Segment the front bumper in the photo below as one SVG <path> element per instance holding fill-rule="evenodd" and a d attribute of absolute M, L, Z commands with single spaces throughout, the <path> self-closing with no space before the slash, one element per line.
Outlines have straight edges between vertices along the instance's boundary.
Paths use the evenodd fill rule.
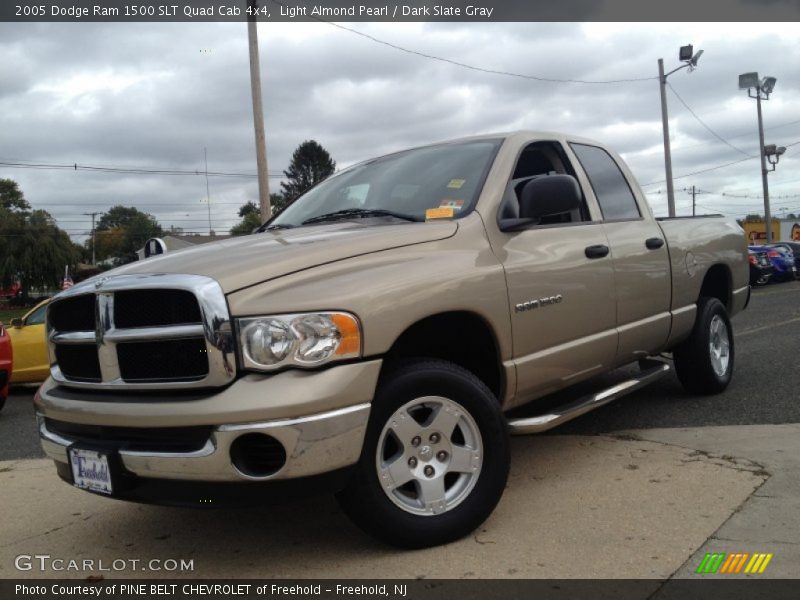
<path fill-rule="evenodd" d="M 48 380 L 35 396 L 42 447 L 46 454 L 57 462 L 62 475 L 69 465 L 68 450 L 72 445 L 99 448 L 118 456 L 122 474 L 134 478 L 179 481 L 240 483 L 300 478 L 332 472 L 354 464 L 360 456 L 381 361 L 369 361 L 338 366 L 315 372 L 286 372 L 270 376 L 245 376 L 227 388 L 205 397 L 110 396 L 60 387 Z M 267 474 L 253 474 L 237 467 L 231 453 L 232 443 L 249 433 L 267 436 L 280 443 L 286 454 L 281 467 Z M 155 431 L 169 427 L 187 428 L 201 425 L 210 426 L 210 434 L 196 449 L 177 451 L 168 447 L 142 447 L 141 439 L 134 445 L 124 436 L 115 436 L 113 432 L 134 429 L 138 432 Z M 81 434 L 81 427 L 87 431 L 112 431 L 100 437 Z M 70 426 L 59 430 L 59 422 Z"/>

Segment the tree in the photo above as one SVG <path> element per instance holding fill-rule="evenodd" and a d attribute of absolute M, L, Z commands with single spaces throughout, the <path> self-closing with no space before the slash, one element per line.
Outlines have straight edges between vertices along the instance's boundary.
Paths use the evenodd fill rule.
<path fill-rule="evenodd" d="M 283 172 L 288 181 L 281 183 L 283 197 L 289 202 L 293 200 L 317 183 L 330 175 L 334 172 L 336 164 L 326 150 L 314 140 L 307 140 L 298 146 L 294 152 L 288 169 Z"/>
<path fill-rule="evenodd" d="M 154 217 L 135 208 L 118 205 L 113 207 L 101 216 L 96 227 L 96 254 L 97 260 L 112 259 L 115 264 L 120 265 L 136 260 L 136 251 L 143 247 L 147 239 L 163 235 L 163 230 Z M 87 248 L 91 248 L 91 238 L 87 242 Z"/>
<path fill-rule="evenodd" d="M 47 211 L 31 209 L 17 183 L 9 179 L 0 179 L 0 284 L 7 286 L 19 279 L 25 294 L 33 287 L 58 287 L 62 280 L 65 266 L 74 266 L 78 259 L 76 247 L 65 232 L 57 227 L 55 221 Z"/>
<path fill-rule="evenodd" d="M 250 201 L 240 207 L 238 214 L 242 221 L 230 229 L 231 236 L 237 236 L 250 234 L 255 228 L 261 225 L 260 209 L 254 202 Z"/>
<path fill-rule="evenodd" d="M 242 221 L 230 229 L 230 235 L 235 236 L 246 235 L 252 233 L 254 229 L 258 227 L 262 224 L 259 207 L 254 202 L 250 201 L 240 207 L 238 214 Z M 272 213 L 273 217 L 277 216 L 289 203 L 283 195 L 279 193 L 270 193 L 270 201 L 272 208 Z"/>

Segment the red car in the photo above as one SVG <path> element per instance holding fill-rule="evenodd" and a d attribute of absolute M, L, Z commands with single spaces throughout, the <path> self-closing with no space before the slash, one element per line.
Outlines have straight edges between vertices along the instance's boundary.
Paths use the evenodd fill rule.
<path fill-rule="evenodd" d="M 1 322 L 0 325 L 0 411 L 3 407 L 8 393 L 8 385 L 12 370 L 12 350 L 10 338 Z"/>

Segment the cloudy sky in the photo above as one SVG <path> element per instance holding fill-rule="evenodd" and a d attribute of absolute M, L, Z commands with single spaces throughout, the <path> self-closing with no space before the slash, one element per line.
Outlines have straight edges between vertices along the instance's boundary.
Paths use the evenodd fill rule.
<path fill-rule="evenodd" d="M 668 89 L 677 206 L 679 214 L 691 213 L 691 199 L 682 189 L 693 185 L 707 193 L 698 196 L 699 212 L 722 212 L 737 217 L 762 207 L 759 160 L 746 158 L 758 153 L 756 106 L 737 86 L 739 72 L 754 71 L 779 79 L 772 97 L 764 106 L 767 143 L 785 145 L 800 142 L 800 24 L 795 24 L 363 23 L 343 25 L 397 46 L 491 70 L 561 79 L 588 80 L 653 79 L 614 84 L 550 83 L 472 70 L 398 50 L 327 23 L 271 23 L 259 25 L 269 168 L 275 189 L 294 149 L 302 140 L 315 139 L 328 149 L 340 167 L 396 149 L 465 135 L 519 129 L 563 131 L 601 140 L 622 153 L 647 191 L 656 214 L 666 214 L 665 184 L 664 174 L 657 59 L 664 56 L 668 70 L 678 65 L 677 47 L 690 42 L 706 51 L 696 72 L 679 71 L 668 79 L 673 88 L 714 133 L 710 133 Z M 207 148 L 209 170 L 246 176 L 209 178 L 212 228 L 224 233 L 235 221 L 238 206 L 257 197 L 246 27 L 243 23 L 0 24 L 0 32 L 0 162 L 203 171 L 203 150 Z M 16 178 L 32 206 L 48 210 L 79 242 L 90 227 L 90 219 L 81 213 L 100 212 L 116 204 L 133 205 L 156 216 L 161 224 L 204 233 L 208 230 L 205 178 L 201 175 L 161 175 L 11 167 L 0 165 L 0 177 Z M 773 213 L 800 212 L 800 143 L 790 147 L 770 179 Z"/>

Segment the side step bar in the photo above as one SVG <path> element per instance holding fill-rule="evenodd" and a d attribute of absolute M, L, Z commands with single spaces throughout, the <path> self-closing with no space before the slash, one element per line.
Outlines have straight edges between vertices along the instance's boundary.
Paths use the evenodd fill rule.
<path fill-rule="evenodd" d="M 655 359 L 648 359 L 640 362 L 642 369 L 638 376 L 621 382 L 606 389 L 581 398 L 576 401 L 560 407 L 546 414 L 530 417 L 508 420 L 509 431 L 513 435 L 520 435 L 544 432 L 586 413 L 605 405 L 625 395 L 654 382 L 667 374 L 671 369 L 670 363 Z"/>

